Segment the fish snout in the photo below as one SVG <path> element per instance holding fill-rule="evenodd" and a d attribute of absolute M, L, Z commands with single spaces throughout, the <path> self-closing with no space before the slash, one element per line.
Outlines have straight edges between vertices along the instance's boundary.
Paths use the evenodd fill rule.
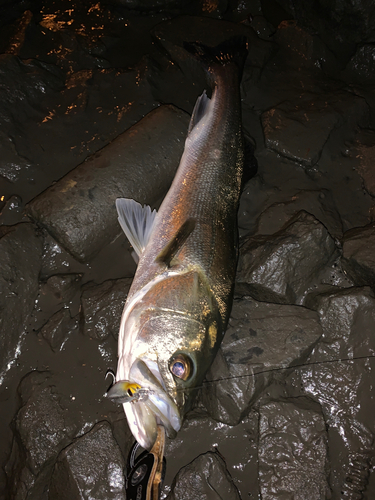
<path fill-rule="evenodd" d="M 123 404 L 131 432 L 140 445 L 145 449 L 150 450 L 157 439 L 158 425 L 163 425 L 169 438 L 174 438 L 181 426 L 182 421 L 182 417 L 176 404 L 163 385 L 162 379 L 155 367 L 146 365 L 148 360 L 136 359 L 133 363 L 129 371 L 129 381 L 123 380 L 117 381 L 109 390 L 107 394 L 113 400 Z"/>

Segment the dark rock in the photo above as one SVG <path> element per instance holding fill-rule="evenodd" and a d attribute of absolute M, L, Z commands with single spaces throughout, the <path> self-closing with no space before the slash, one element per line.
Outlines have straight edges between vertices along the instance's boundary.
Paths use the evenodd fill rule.
<path fill-rule="evenodd" d="M 0 329 L 1 333 L 0 342 L 0 377 L 2 377 L 18 355 L 27 327 L 27 322 L 33 310 L 38 291 L 38 279 L 41 266 L 42 254 L 42 242 L 37 236 L 35 228 L 32 224 L 20 224 L 12 227 L 2 227 L 0 234 L 0 252 L 1 256 L 0 263 Z"/>
<path fill-rule="evenodd" d="M 331 235 L 338 238 L 342 237 L 342 223 L 338 212 L 331 194 L 328 190 L 324 189 L 319 191 L 313 191 L 301 190 L 292 195 L 288 200 L 270 205 L 261 215 L 258 220 L 257 234 L 272 234 L 278 231 L 289 221 L 292 216 L 296 215 L 299 211 L 304 210 L 318 219 L 328 230 Z"/>
<path fill-rule="evenodd" d="M 358 287 L 368 285 L 375 289 L 375 255 L 374 251 L 375 245 L 375 225 L 371 224 L 361 228 L 356 228 L 345 233 L 343 239 L 343 247 L 342 264 L 344 269 Z"/>
<path fill-rule="evenodd" d="M 255 299 L 260 300 L 280 303 L 301 304 L 305 294 L 317 273 L 334 260 L 337 250 L 334 241 L 325 227 L 314 217 L 306 212 L 302 211 L 290 220 L 288 225 L 272 236 L 253 236 L 245 240 L 240 250 L 239 267 L 237 277 L 237 282 L 245 282 L 251 285 L 251 294 Z"/>
<path fill-rule="evenodd" d="M 54 296 L 56 300 L 60 303 L 68 303 L 72 300 L 80 286 L 80 282 L 82 278 L 82 274 L 62 274 L 60 275 L 54 275 L 48 278 L 47 281 L 41 288 L 40 294 L 45 295 L 49 294 Z"/>
<path fill-rule="evenodd" d="M 115 203 L 116 198 L 121 197 L 133 198 L 139 202 L 151 204 L 156 203 L 167 191 L 180 160 L 186 135 L 189 119 L 188 115 L 171 106 L 163 106 L 150 113 L 138 123 L 111 143 L 75 169 L 29 204 L 29 211 L 33 218 L 46 227 L 55 239 L 79 260 L 85 261 L 91 258 L 106 244 L 114 239 L 121 231 L 117 218 Z"/>
<path fill-rule="evenodd" d="M 375 350 L 375 297 L 372 291 L 366 288 L 350 288 L 321 296 L 317 306 L 323 330 L 323 335 L 307 362 L 305 367 L 293 375 L 297 384 L 302 383 L 305 393 L 320 403 L 328 426 L 332 468 L 330 483 L 333 490 L 333 497 L 339 496 L 345 482 L 346 473 L 350 468 L 355 475 L 355 465 L 350 466 L 351 455 L 358 454 L 363 458 L 373 454 L 374 431 L 373 426 L 373 416 L 375 412 L 372 357 Z"/>
<path fill-rule="evenodd" d="M 252 405 L 270 383 L 287 375 L 285 369 L 303 363 L 322 334 L 317 314 L 303 307 L 256 302 L 248 297 L 234 301 L 230 321 L 221 348 L 206 377 L 206 382 L 202 390 L 202 400 L 213 419 L 232 425 L 237 425 L 249 411 Z"/>
<path fill-rule="evenodd" d="M 41 278 L 43 281 L 54 275 L 74 274 L 79 275 L 87 271 L 87 267 L 78 262 L 63 248 L 44 230 L 43 237 L 44 235 L 44 243 L 42 263 Z"/>
<path fill-rule="evenodd" d="M 113 436 L 110 424 L 105 421 L 97 424 L 89 432 L 77 439 L 61 452 L 54 467 L 48 496 L 49 500 L 121 500 L 125 498 L 125 480 L 124 475 L 125 463 L 119 448 Z"/>
<path fill-rule="evenodd" d="M 120 323 L 122 313 L 130 286 L 133 278 L 125 278 L 117 280 L 109 280 L 99 285 L 91 286 L 82 293 L 81 301 L 83 318 L 83 332 L 92 338 L 103 340 L 107 338 L 111 333 L 117 340 Z"/>
<path fill-rule="evenodd" d="M 236 427 L 217 422 L 208 416 L 206 411 L 199 407 L 188 413 L 181 429 L 174 440 L 166 440 L 165 454 L 167 459 L 166 477 L 165 479 L 166 491 L 183 464 L 191 463 L 199 455 L 205 453 L 209 450 L 217 449 L 220 454 L 224 458 L 227 469 L 236 477 L 235 483 L 241 491 L 243 499 L 250 491 L 254 498 L 258 498 L 258 459 L 257 455 L 258 439 L 259 415 L 257 411 L 251 411 Z"/>
<path fill-rule="evenodd" d="M 313 167 L 318 161 L 322 153 L 323 148 L 332 132 L 341 128 L 340 140 L 353 138 L 357 126 L 368 119 L 369 111 L 365 99 L 343 91 L 337 91 L 331 94 L 321 95 L 305 92 L 298 101 L 284 101 L 280 104 L 262 113 L 262 123 L 267 147 L 279 154 L 308 168 Z"/>
<path fill-rule="evenodd" d="M 297 398 L 285 402 L 279 401 L 270 403 L 260 406 L 259 445 L 259 475 L 261 495 L 262 500 L 271 500 L 291 498 L 298 499 L 324 500 L 330 497 L 330 489 L 328 483 L 329 466 L 328 459 L 327 436 L 324 419 L 319 406 L 306 398 Z"/>
<path fill-rule="evenodd" d="M 188 465 L 182 468 L 176 477 L 172 485 L 172 490 L 165 500 L 219 500 L 223 499 L 230 500 L 240 500 L 240 495 L 230 475 L 226 468 L 224 460 L 216 453 L 208 452 L 205 454 L 201 455 Z"/>
<path fill-rule="evenodd" d="M 5 205 L 2 209 L 0 215 L 0 224 L 7 225 L 14 225 L 22 221 L 23 215 L 24 205 L 20 196 L 16 195 L 12 195 L 6 200 Z M 8 165 L 4 165 L 6 171 L 11 172 L 13 168 L 8 168 Z"/>
<path fill-rule="evenodd" d="M 374 167 L 375 157 L 375 134 L 373 130 L 362 130 L 355 140 L 354 147 L 350 152 L 352 157 L 354 157 L 359 160 L 359 164 L 357 170 L 362 178 L 365 190 L 373 197 L 375 197 L 375 171 Z"/>
<path fill-rule="evenodd" d="M 355 83 L 363 85 L 368 85 L 372 86 L 375 82 L 375 43 L 369 44 L 360 44 L 342 74 L 342 78 L 352 83 Z"/>
<path fill-rule="evenodd" d="M 296 20 L 285 20 L 279 24 L 276 32 L 273 38 L 280 46 L 279 57 L 282 57 L 287 65 L 297 68 L 300 73 L 302 69 L 307 69 L 311 72 L 315 72 L 323 70 L 323 72 L 331 76 L 336 76 L 338 71 L 340 70 L 340 66 L 332 52 L 326 46 L 320 37 L 316 34 L 312 34 L 300 26 Z"/>
<path fill-rule="evenodd" d="M 253 30 L 257 33 L 258 37 L 264 40 L 269 41 L 271 37 L 275 33 L 275 29 L 273 25 L 267 21 L 265 17 L 258 15 L 254 15 L 251 20 L 251 26 Z M 241 1 L 240 5 L 245 5 Z"/>
<path fill-rule="evenodd" d="M 45 325 L 41 328 L 40 333 L 43 338 L 47 341 L 53 351 L 60 351 L 71 334 L 78 333 L 79 329 L 79 324 L 78 317 L 73 318 L 72 319 L 68 308 L 62 308 L 53 315 Z"/>
<path fill-rule="evenodd" d="M 309 30 L 317 33 L 330 48 L 334 52 L 338 55 L 344 65 L 352 55 L 355 50 L 357 44 L 361 42 L 375 42 L 375 36 L 374 22 L 375 18 L 375 7 L 364 0 L 343 0 L 333 4 L 328 0 L 319 0 L 318 4 L 313 3 L 308 0 L 277 0 L 290 14 L 291 18 L 298 20 L 301 25 L 306 26 Z"/>
<path fill-rule="evenodd" d="M 47 498 L 42 494 L 46 484 L 46 475 L 50 474 L 52 465 L 60 450 L 69 444 L 74 434 L 74 427 L 67 420 L 68 415 L 61 405 L 50 380 L 50 374 L 46 372 L 32 372 L 22 380 L 19 390 L 21 396 L 22 404 L 15 421 L 15 438 L 12 454 L 6 468 L 8 479 L 10 485 L 9 498 L 22 499 L 30 498 L 34 500 Z"/>

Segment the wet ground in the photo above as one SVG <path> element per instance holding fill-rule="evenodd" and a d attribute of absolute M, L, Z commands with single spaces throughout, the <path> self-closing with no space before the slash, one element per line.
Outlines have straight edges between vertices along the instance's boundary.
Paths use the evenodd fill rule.
<path fill-rule="evenodd" d="M 163 495 L 168 495 L 177 472 L 202 454 L 213 451 L 176 480 L 175 498 L 202 498 L 254 498 L 273 499 L 374 498 L 375 482 L 373 475 L 375 316 L 375 268 L 373 248 L 375 126 L 371 53 L 360 48 L 333 53 L 319 38 L 277 9 L 271 13 L 257 2 L 235 5 L 203 3 L 188 6 L 174 4 L 162 12 L 157 4 L 148 13 L 116 3 L 70 2 L 62 1 L 1 6 L 0 107 L 0 190 L 1 300 L 0 430 L 1 497 L 8 499 L 123 498 L 121 474 L 132 440 L 122 411 L 103 397 L 108 385 L 104 378 L 107 368 L 115 369 L 119 318 L 135 268 L 128 244 L 117 225 L 114 201 L 117 196 L 130 196 L 157 207 L 176 169 L 192 107 L 205 86 L 203 73 L 182 53 L 181 41 L 199 39 L 212 46 L 232 34 L 247 34 L 250 48 L 242 83 L 244 128 L 254 147 L 259 172 L 245 184 L 239 213 L 241 252 L 232 317 L 222 350 L 210 371 L 197 404 L 175 440 L 166 443 L 167 473 Z M 71 457 L 77 456 L 88 469 L 79 468 Z M 95 449 L 94 442 L 109 443 L 107 448 Z M 116 465 L 101 472 L 106 461 Z"/>

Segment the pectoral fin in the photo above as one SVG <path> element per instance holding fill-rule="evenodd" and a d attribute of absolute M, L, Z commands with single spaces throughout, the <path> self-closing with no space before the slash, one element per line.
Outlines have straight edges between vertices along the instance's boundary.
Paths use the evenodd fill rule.
<path fill-rule="evenodd" d="M 116 206 L 118 214 L 118 220 L 124 232 L 138 257 L 140 257 L 149 240 L 154 224 L 155 218 L 157 213 L 155 209 L 153 212 L 147 204 L 142 207 L 142 205 L 132 199 L 122 198 L 116 199 Z"/>
<path fill-rule="evenodd" d="M 196 219 L 190 218 L 185 221 L 177 231 L 174 236 L 169 242 L 159 253 L 155 259 L 155 262 L 160 263 L 166 264 L 168 268 L 171 267 L 171 262 L 185 243 L 187 239 L 194 229 L 196 225 Z"/>

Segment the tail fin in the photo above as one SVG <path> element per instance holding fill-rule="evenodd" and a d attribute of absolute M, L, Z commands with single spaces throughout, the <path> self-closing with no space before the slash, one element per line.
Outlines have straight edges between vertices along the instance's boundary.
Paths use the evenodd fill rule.
<path fill-rule="evenodd" d="M 248 51 L 247 46 L 247 38 L 244 36 L 235 36 L 226 40 L 215 47 L 210 47 L 198 42 L 184 42 L 184 48 L 190 53 L 202 62 L 202 63 L 209 71 L 213 64 L 214 65 L 226 66 L 226 65 L 235 63 L 239 71 L 240 79 L 241 79 L 244 66 Z"/>

